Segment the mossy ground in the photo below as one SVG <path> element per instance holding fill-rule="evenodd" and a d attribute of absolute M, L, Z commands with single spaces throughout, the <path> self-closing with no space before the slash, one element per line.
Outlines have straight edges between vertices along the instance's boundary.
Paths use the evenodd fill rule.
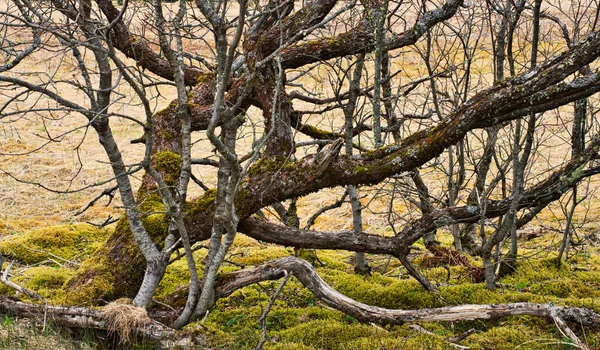
<path fill-rule="evenodd" d="M 91 225 L 87 224 L 75 224 L 71 225 L 55 226 L 33 230 L 23 233 L 16 232 L 3 238 L 0 242 L 0 253 L 6 257 L 18 260 L 21 263 L 30 265 L 37 264 L 47 261 L 53 261 L 58 265 L 67 264 L 73 265 L 83 261 L 93 252 L 100 247 L 110 232 L 108 229 L 98 229 Z"/>
<path fill-rule="evenodd" d="M 367 256 L 374 272 L 368 277 L 353 274 L 352 253 L 331 251 L 301 251 L 301 256 L 311 262 L 326 281 L 337 290 L 359 301 L 388 308 L 409 309 L 437 307 L 463 304 L 504 303 L 525 301 L 587 307 L 600 313 L 600 255 L 597 248 L 589 244 L 586 249 L 578 251 L 567 264 L 557 267 L 553 253 L 521 260 L 516 270 L 500 280 L 500 288 L 493 292 L 486 290 L 483 284 L 472 283 L 468 268 L 458 266 L 441 266 L 421 270 L 433 281 L 441 285 L 439 296 L 426 291 L 394 260 L 383 273 L 386 257 Z M 459 343 L 472 349 L 570 349 L 570 342 L 547 320 L 531 317 L 513 317 L 492 321 L 429 323 L 420 324 L 432 334 L 415 331 L 408 326 L 383 326 L 361 323 L 349 316 L 325 306 L 292 277 L 267 317 L 268 338 L 265 349 L 453 349 L 445 339 L 475 327 L 476 332 Z M 68 299 L 65 283 L 75 272 L 78 262 L 86 259 L 108 234 L 108 230 L 96 230 L 92 226 L 81 224 L 42 229 L 7 236 L 0 243 L 1 252 L 18 263 L 13 269 L 13 281 L 40 294 L 58 304 Z M 218 302 L 204 322 L 187 326 L 204 334 L 210 347 L 225 349 L 239 349 L 254 348 L 262 334 L 257 321 L 280 282 L 270 281 L 247 287 Z M 292 249 L 260 243 L 239 234 L 221 271 L 228 272 L 294 253 Z M 171 265 L 157 292 L 156 299 L 165 301 L 168 295 L 189 281 L 185 259 L 179 259 Z M 593 348 L 600 346 L 600 334 L 573 324 L 572 329 Z M 552 241 L 549 235 L 524 243 L 522 254 L 527 257 Z M 14 291 L 1 285 L 0 294 L 15 296 Z M 206 250 L 199 250 L 196 255 L 199 262 L 204 258 Z M 46 252 L 36 254 L 23 246 Z M 421 252 L 414 261 L 418 263 L 425 253 Z M 469 259 L 474 265 L 482 265 L 477 259 Z M 56 255 L 53 259 L 47 253 Z"/>
<path fill-rule="evenodd" d="M 329 251 L 301 252 L 302 256 L 310 260 L 323 278 L 337 290 L 361 302 L 390 308 L 409 309 L 447 306 L 471 303 L 475 304 L 520 302 L 525 301 L 587 307 L 600 313 L 600 272 L 597 267 L 600 258 L 593 247 L 587 255 L 578 254 L 558 269 L 554 255 L 522 260 L 514 273 L 500 279 L 500 288 L 493 292 L 487 290 L 482 283 L 472 284 L 467 268 L 455 266 L 439 267 L 422 270 L 429 278 L 440 283 L 440 295 L 429 294 L 396 263 L 391 264 L 385 274 L 380 273 L 385 261 L 384 257 L 368 256 L 375 271 L 370 277 L 354 275 L 351 263 L 352 257 L 350 253 Z M 267 318 L 269 341 L 264 348 L 271 349 L 454 349 L 445 339 L 473 328 L 477 331 L 459 344 L 475 349 L 570 349 L 572 344 L 550 323 L 543 319 L 532 317 L 513 317 L 490 321 L 423 323 L 422 326 L 433 334 L 425 334 L 411 329 L 408 325 L 383 327 L 361 323 L 349 316 L 325 306 L 296 280 L 291 278 Z M 236 292 L 227 299 L 220 300 L 203 324 L 189 327 L 202 327 L 211 345 L 216 348 L 231 349 L 254 348 L 262 335 L 257 321 L 280 282 L 274 281 L 248 287 Z M 261 244 L 243 236 L 237 238 L 226 271 L 238 269 L 240 265 L 252 264 L 292 253 L 291 249 Z M 572 325 L 573 330 L 593 348 L 600 346 L 600 335 L 593 330 Z M 524 255 L 531 255 L 534 246 L 544 246 L 549 237 L 542 237 L 523 250 Z M 480 266 L 482 262 L 472 259 L 473 263 Z"/>

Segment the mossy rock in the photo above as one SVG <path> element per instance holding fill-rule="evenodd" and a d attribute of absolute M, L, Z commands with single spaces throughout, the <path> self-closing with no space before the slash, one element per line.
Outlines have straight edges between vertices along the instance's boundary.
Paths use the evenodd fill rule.
<path fill-rule="evenodd" d="M 28 265 L 36 264 L 51 259 L 57 260 L 58 263 L 62 264 L 68 261 L 80 262 L 88 258 L 105 241 L 108 236 L 110 231 L 107 229 L 100 229 L 88 224 L 74 224 L 70 225 L 54 226 L 34 230 L 21 234 L 16 234 L 6 237 L 0 241 L 0 253 L 9 258 Z"/>

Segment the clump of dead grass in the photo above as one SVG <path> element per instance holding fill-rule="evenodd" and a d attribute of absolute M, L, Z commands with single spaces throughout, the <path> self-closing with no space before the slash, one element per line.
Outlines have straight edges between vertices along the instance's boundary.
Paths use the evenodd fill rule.
<path fill-rule="evenodd" d="M 451 248 L 438 246 L 429 248 L 433 255 L 427 255 L 423 256 L 420 262 L 421 266 L 425 268 L 430 268 L 442 266 L 461 266 L 467 268 L 469 276 L 473 282 L 478 283 L 482 282 L 484 279 L 484 269 L 479 266 L 475 266 L 464 253 L 459 252 Z"/>
<path fill-rule="evenodd" d="M 133 335 L 136 330 L 149 324 L 151 321 L 145 309 L 131 304 L 131 300 L 126 298 L 122 298 L 108 304 L 101 311 L 103 317 L 107 324 L 108 330 L 115 333 L 123 343 L 131 343 L 133 339 Z"/>

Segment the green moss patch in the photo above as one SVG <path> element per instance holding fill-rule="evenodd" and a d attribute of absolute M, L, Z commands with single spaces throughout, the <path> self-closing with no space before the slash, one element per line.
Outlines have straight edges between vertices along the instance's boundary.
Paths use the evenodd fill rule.
<path fill-rule="evenodd" d="M 110 231 L 107 229 L 99 229 L 88 224 L 72 224 L 74 225 L 55 226 L 34 230 L 20 234 L 20 233 L 5 237 L 0 242 L 0 253 L 9 258 L 28 265 L 54 260 L 59 264 L 69 263 L 68 261 L 78 262 L 86 260 L 107 238 Z"/>
<path fill-rule="evenodd" d="M 153 164 L 157 171 L 163 174 L 163 179 L 167 185 L 174 185 L 179 177 L 181 170 L 181 156 L 173 152 L 169 151 L 162 151 L 157 153 L 152 156 L 152 160 Z"/>

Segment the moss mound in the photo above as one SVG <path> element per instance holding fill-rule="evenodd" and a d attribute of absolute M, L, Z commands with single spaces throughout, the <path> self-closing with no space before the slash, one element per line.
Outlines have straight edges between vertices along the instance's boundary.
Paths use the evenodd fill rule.
<path fill-rule="evenodd" d="M 55 226 L 33 230 L 23 233 L 17 233 L 3 238 L 0 242 L 0 253 L 8 258 L 27 265 L 38 264 L 42 262 L 55 260 L 57 264 L 62 264 L 72 262 L 80 262 L 88 258 L 106 239 L 110 232 L 108 229 L 100 229 L 88 224 L 73 224 L 71 225 Z"/>

